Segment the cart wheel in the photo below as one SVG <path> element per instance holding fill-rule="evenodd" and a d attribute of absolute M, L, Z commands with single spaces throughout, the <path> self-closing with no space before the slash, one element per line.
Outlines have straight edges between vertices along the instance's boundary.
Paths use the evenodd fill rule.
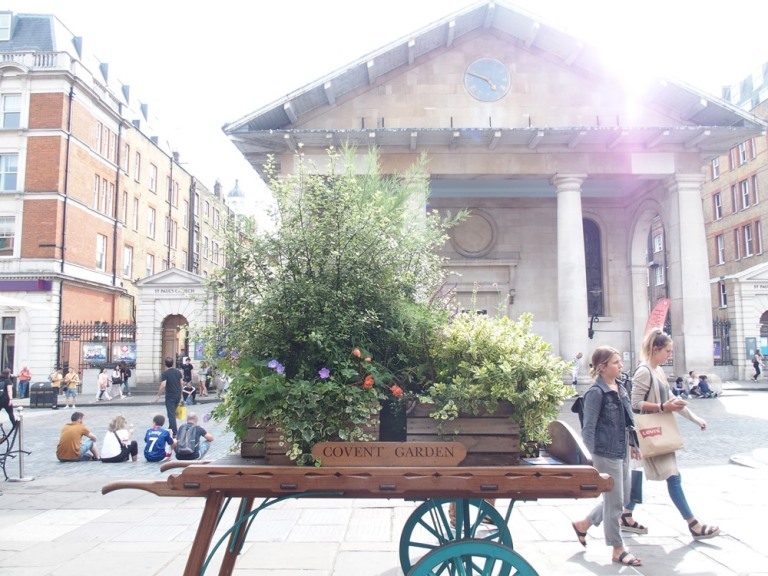
<path fill-rule="evenodd" d="M 476 575 L 491 576 L 507 576 L 511 574 L 518 576 L 538 576 L 537 572 L 525 559 L 510 548 L 497 543 L 484 540 L 472 539 L 466 539 L 453 542 L 436 549 L 426 555 L 407 572 L 407 576 L 429 576 L 440 575 L 453 576 L 457 575 L 466 576 Z"/>
<path fill-rule="evenodd" d="M 478 541 L 498 542 L 512 548 L 512 538 L 504 518 L 491 504 L 481 499 L 464 500 L 440 499 L 430 499 L 418 506 L 405 523 L 400 537 L 400 562 L 403 573 L 407 574 L 411 568 L 423 555 L 449 543 L 468 538 L 474 538 Z M 455 527 L 451 521 L 449 507 L 455 504 Z M 486 517 L 491 523 L 483 522 Z"/>

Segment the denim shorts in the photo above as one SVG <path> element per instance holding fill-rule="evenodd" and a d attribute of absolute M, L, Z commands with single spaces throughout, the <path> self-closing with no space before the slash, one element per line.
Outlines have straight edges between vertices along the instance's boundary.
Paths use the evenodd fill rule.
<path fill-rule="evenodd" d="M 67 388 L 65 391 L 65 396 L 75 398 L 77 395 L 77 389 L 76 387 L 74 388 Z"/>

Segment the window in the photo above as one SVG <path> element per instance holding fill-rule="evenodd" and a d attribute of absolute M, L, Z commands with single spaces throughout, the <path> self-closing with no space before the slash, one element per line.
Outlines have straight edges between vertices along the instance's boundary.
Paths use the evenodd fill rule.
<path fill-rule="evenodd" d="M 210 259 L 210 254 L 209 239 L 206 235 L 203 240 L 203 258 L 206 259 Z"/>
<path fill-rule="evenodd" d="M 177 246 L 178 227 L 178 223 L 174 220 L 172 220 L 171 223 L 171 247 L 175 249 Z"/>
<path fill-rule="evenodd" d="M 97 153 L 101 153 L 102 143 L 103 126 L 101 122 L 97 122 L 96 127 L 96 132 L 95 137 L 96 135 L 95 149 Z"/>
<path fill-rule="evenodd" d="M 146 254 L 146 261 L 145 268 L 146 268 L 145 272 L 147 277 L 154 275 L 154 265 L 155 267 L 154 259 L 154 255 L 150 254 Z"/>
<path fill-rule="evenodd" d="M 130 246 L 124 246 L 123 259 L 123 277 L 128 278 L 132 278 L 133 254 L 133 248 Z"/>
<path fill-rule="evenodd" d="M 199 194 L 195 193 L 193 198 L 194 198 L 193 212 L 195 216 L 199 216 L 199 207 L 200 201 Z"/>
<path fill-rule="evenodd" d="M 212 243 L 212 259 L 215 264 L 218 264 L 219 260 L 219 246 L 218 242 L 214 241 Z"/>
<path fill-rule="evenodd" d="M 98 270 L 105 271 L 106 267 L 107 241 L 107 237 L 101 234 L 97 234 L 96 241 L 96 260 L 95 265 Z"/>
<path fill-rule="evenodd" d="M 115 187 L 114 183 L 110 182 L 109 185 L 108 198 L 107 209 L 106 214 L 112 217 L 114 214 L 114 208 L 115 208 L 114 204 L 116 200 Z"/>
<path fill-rule="evenodd" d="M 105 179 L 101 179 L 101 188 L 99 209 L 101 212 L 106 213 L 107 197 L 108 187 L 108 183 Z"/>
<path fill-rule="evenodd" d="M 753 204 L 756 205 L 759 203 L 758 184 L 758 180 L 757 175 L 753 175 L 755 176 L 752 176 L 752 188 L 753 200 Z"/>
<path fill-rule="evenodd" d="M 20 128 L 21 104 L 21 94 L 6 94 L 2 96 L 3 128 Z"/>
<path fill-rule="evenodd" d="M 750 141 L 751 159 L 755 159 L 757 156 L 756 145 L 756 141 L 753 137 Z"/>
<path fill-rule="evenodd" d="M 0 154 L 0 191 L 17 191 L 18 163 L 18 154 Z"/>
<path fill-rule="evenodd" d="M 213 215 L 213 225 L 214 229 L 218 230 L 220 225 L 220 215 L 219 210 L 214 208 Z"/>
<path fill-rule="evenodd" d="M 660 265 L 655 267 L 654 266 L 654 270 L 655 284 L 657 286 L 664 286 L 664 266 Z"/>
<path fill-rule="evenodd" d="M 724 235 L 719 235 L 715 237 L 716 243 L 717 264 L 723 264 L 725 261 L 725 250 Z"/>
<path fill-rule="evenodd" d="M 124 143 L 123 153 L 121 159 L 121 167 L 126 175 L 130 173 L 130 147 L 128 143 Z"/>
<path fill-rule="evenodd" d="M 210 216 L 210 204 L 207 200 L 204 203 L 204 210 L 203 215 L 204 219 L 208 220 Z"/>
<path fill-rule="evenodd" d="M 738 145 L 738 164 L 741 165 L 745 164 L 747 160 L 747 146 L 746 142 L 743 142 Z"/>
<path fill-rule="evenodd" d="M 735 229 L 733 234 L 734 238 L 734 244 L 735 260 L 741 260 L 741 250 L 740 229 Z"/>
<path fill-rule="evenodd" d="M 155 208 L 149 207 L 147 214 L 147 236 L 150 238 L 155 238 Z"/>
<path fill-rule="evenodd" d="M 121 213 L 122 211 L 121 221 L 126 225 L 128 221 L 128 193 L 124 191 L 122 197 L 122 202 Z"/>
<path fill-rule="evenodd" d="M 182 204 L 182 227 L 187 230 L 189 223 L 189 202 L 185 199 Z"/>
<path fill-rule="evenodd" d="M 750 204 L 750 200 L 749 181 L 745 179 L 740 182 L 739 185 L 741 192 L 741 205 L 742 209 L 749 208 Z"/>
<path fill-rule="evenodd" d="M 138 231 L 139 227 L 139 199 L 134 197 L 133 202 L 133 210 L 132 219 L 133 223 L 132 227 L 134 231 Z"/>
<path fill-rule="evenodd" d="M 653 238 L 654 253 L 658 253 L 663 251 L 663 238 L 661 234 L 656 234 Z"/>
<path fill-rule="evenodd" d="M 181 260 L 180 264 L 181 264 L 180 268 L 183 270 L 187 270 L 188 268 L 187 263 L 188 265 L 188 255 L 187 251 L 181 251 Z"/>
<path fill-rule="evenodd" d="M 0 41 L 7 41 L 11 39 L 12 13 L 8 12 L 0 14 Z"/>
<path fill-rule="evenodd" d="M 170 244 L 170 219 L 167 215 L 164 220 L 164 242 L 165 246 L 169 246 Z"/>
<path fill-rule="evenodd" d="M 93 201 L 93 210 L 99 210 L 100 185 L 100 178 L 97 174 L 94 177 Z"/>
<path fill-rule="evenodd" d="M 737 213 L 739 209 L 738 192 L 737 184 L 736 186 L 735 184 L 731 186 L 732 213 Z"/>
<path fill-rule="evenodd" d="M 713 202 L 714 208 L 713 207 L 714 216 L 714 220 L 718 220 L 722 219 L 722 202 L 721 195 L 718 191 L 718 193 L 713 194 Z"/>
<path fill-rule="evenodd" d="M 719 178 L 720 174 L 719 161 L 719 157 L 716 157 L 716 158 L 712 160 L 711 166 L 712 174 L 712 179 L 714 180 L 718 178 Z"/>
<path fill-rule="evenodd" d="M 759 255 L 763 253 L 762 242 L 762 237 L 760 221 L 756 221 L 754 224 L 755 236 L 755 243 L 756 251 Z"/>
<path fill-rule="evenodd" d="M 156 193 L 157 189 L 157 168 L 154 164 L 150 164 L 150 173 L 149 190 Z"/>
<path fill-rule="evenodd" d="M 720 308 L 727 308 L 727 291 L 726 286 L 724 282 L 719 282 L 719 296 Z"/>
<path fill-rule="evenodd" d="M 116 163 L 117 157 L 117 137 L 116 133 L 110 130 L 109 133 L 109 147 L 107 157 L 111 162 Z"/>
<path fill-rule="evenodd" d="M 15 223 L 15 216 L 0 216 L 0 257 L 14 257 Z"/>
<path fill-rule="evenodd" d="M 135 155 L 134 170 L 134 179 L 137 183 L 140 181 L 141 167 L 141 154 L 137 151 Z"/>
<path fill-rule="evenodd" d="M 748 224 L 743 227 L 744 235 L 744 253 L 745 257 L 749 257 L 754 255 L 754 242 L 752 224 Z"/>
<path fill-rule="evenodd" d="M 737 149 L 733 148 L 729 150 L 729 170 L 733 170 L 735 168 L 736 164 L 736 150 Z"/>

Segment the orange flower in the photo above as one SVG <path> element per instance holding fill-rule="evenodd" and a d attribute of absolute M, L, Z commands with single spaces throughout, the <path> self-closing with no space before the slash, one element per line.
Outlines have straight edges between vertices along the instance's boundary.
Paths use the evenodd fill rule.
<path fill-rule="evenodd" d="M 352 354 L 353 356 L 358 358 L 361 356 L 361 352 L 359 348 L 354 348 L 352 352 Z"/>
<path fill-rule="evenodd" d="M 365 376 L 363 383 L 363 387 L 367 390 L 372 388 L 374 384 L 374 380 L 373 376 L 369 374 Z"/>
<path fill-rule="evenodd" d="M 402 397 L 404 393 L 401 387 L 400 388 L 397 384 L 393 384 L 390 389 L 394 397 Z"/>
<path fill-rule="evenodd" d="M 368 363 L 372 362 L 372 359 L 369 357 L 367 357 L 363 360 Z"/>

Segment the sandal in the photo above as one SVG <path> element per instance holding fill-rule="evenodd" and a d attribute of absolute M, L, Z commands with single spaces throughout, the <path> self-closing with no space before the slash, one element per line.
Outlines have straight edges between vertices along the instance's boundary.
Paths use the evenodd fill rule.
<path fill-rule="evenodd" d="M 578 530 L 575 523 L 572 523 L 572 526 L 579 542 L 582 546 L 586 548 L 587 544 L 586 538 L 587 534 L 586 532 L 582 532 Z"/>
<path fill-rule="evenodd" d="M 614 557 L 612 559 L 613 563 L 618 563 L 626 566 L 630 566 L 634 567 L 642 565 L 642 561 L 629 552 L 627 551 L 623 551 L 618 558 Z"/>
<path fill-rule="evenodd" d="M 717 536 L 719 533 L 719 527 L 715 526 L 709 526 L 701 523 L 701 529 L 698 531 L 694 530 L 694 526 L 699 525 L 699 523 L 695 518 L 692 521 L 688 523 L 689 530 L 694 540 L 699 540 L 711 538 Z"/>
<path fill-rule="evenodd" d="M 630 523 L 628 519 L 632 517 L 632 513 L 622 513 L 621 518 L 621 531 L 631 532 L 639 534 L 648 534 L 648 528 L 640 524 L 634 520 Z"/>

